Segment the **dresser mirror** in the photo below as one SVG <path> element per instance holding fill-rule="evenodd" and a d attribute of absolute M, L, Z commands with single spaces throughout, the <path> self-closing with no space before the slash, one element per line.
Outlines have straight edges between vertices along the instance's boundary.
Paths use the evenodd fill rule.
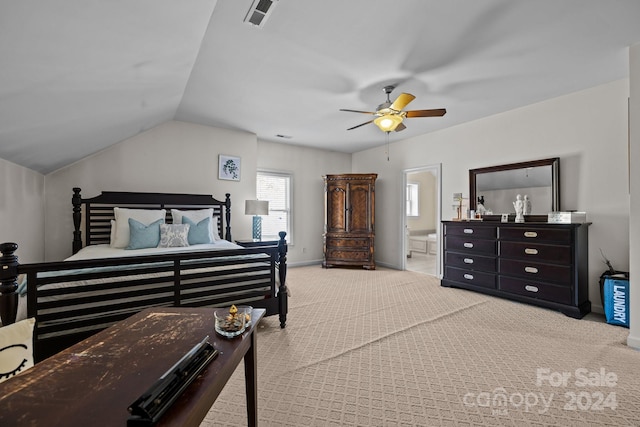
<path fill-rule="evenodd" d="M 515 215 L 514 201 L 516 201 L 517 195 L 526 196 L 530 202 L 531 210 L 525 217 L 526 221 L 546 221 L 548 212 L 560 210 L 559 165 L 559 157 L 539 160 L 501 165 L 469 170 L 470 198 L 469 203 L 470 209 L 481 213 L 485 213 L 486 219 L 500 219 L 501 214 Z M 477 204 L 479 199 L 484 202 L 481 207 Z M 488 212 L 483 212 L 484 208 Z"/>

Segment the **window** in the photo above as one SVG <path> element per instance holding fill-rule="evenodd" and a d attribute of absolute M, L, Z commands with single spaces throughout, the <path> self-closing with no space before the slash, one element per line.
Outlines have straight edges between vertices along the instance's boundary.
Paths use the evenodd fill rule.
<path fill-rule="evenodd" d="M 286 173 L 257 171 L 257 200 L 269 200 L 269 215 L 262 217 L 262 240 L 275 240 L 279 239 L 279 232 L 284 230 L 287 234 L 286 239 L 290 245 L 292 241 L 291 218 L 291 174 Z"/>
<path fill-rule="evenodd" d="M 415 217 L 419 216 L 419 195 L 419 187 L 417 183 L 407 183 L 406 190 L 406 215 L 411 217 Z"/>

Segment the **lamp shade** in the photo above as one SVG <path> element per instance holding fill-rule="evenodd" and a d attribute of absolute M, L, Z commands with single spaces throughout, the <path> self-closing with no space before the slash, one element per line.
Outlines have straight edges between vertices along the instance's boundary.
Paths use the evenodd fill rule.
<path fill-rule="evenodd" d="M 268 201 L 254 200 L 245 200 L 245 215 L 268 215 L 269 208 L 268 205 Z"/>
<path fill-rule="evenodd" d="M 402 123 L 403 119 L 401 116 L 393 114 L 386 114 L 379 117 L 374 120 L 374 122 L 382 131 L 387 132 L 394 131 L 399 124 Z"/>

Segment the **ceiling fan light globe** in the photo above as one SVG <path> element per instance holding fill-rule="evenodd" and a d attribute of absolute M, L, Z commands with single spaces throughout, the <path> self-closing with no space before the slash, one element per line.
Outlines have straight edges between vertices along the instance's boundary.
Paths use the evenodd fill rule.
<path fill-rule="evenodd" d="M 389 132 L 394 131 L 399 124 L 403 121 L 402 117 L 398 115 L 386 114 L 375 119 L 374 122 L 383 132 Z"/>

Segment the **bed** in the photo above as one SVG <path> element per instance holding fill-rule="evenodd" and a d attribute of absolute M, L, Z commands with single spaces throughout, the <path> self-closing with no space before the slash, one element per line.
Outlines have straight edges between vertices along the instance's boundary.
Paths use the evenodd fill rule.
<path fill-rule="evenodd" d="M 286 286 L 286 234 L 281 231 L 278 243 L 253 244 L 245 248 L 233 243 L 231 231 L 231 202 L 229 193 L 223 202 L 207 195 L 119 192 L 104 192 L 93 198 L 83 199 L 79 188 L 74 188 L 72 200 L 73 227 L 73 256 L 64 261 L 28 264 L 19 264 L 17 255 L 18 245 L 14 243 L 0 243 L 0 315 L 4 326 L 26 317 L 36 319 L 33 334 L 35 360 L 39 361 L 147 307 L 168 306 L 225 306 L 234 303 L 266 309 L 266 316 L 278 315 L 282 329 L 286 324 L 288 292 Z M 160 225 L 168 229 L 186 229 L 172 226 L 176 213 L 185 217 L 206 211 L 211 220 L 206 222 L 207 232 L 201 226 L 204 220 L 185 228 L 215 235 L 209 243 L 198 243 L 184 247 L 152 248 L 137 249 L 133 238 L 134 222 L 129 221 L 132 250 L 113 248 L 112 244 L 120 235 L 118 213 L 133 212 L 163 216 Z"/>

